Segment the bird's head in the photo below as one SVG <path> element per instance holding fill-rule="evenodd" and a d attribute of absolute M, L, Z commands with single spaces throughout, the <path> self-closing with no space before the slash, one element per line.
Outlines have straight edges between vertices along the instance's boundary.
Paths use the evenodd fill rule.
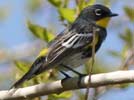
<path fill-rule="evenodd" d="M 92 21 L 96 23 L 96 25 L 100 26 L 104 28 L 106 28 L 111 17 L 117 16 L 119 14 L 113 13 L 112 12 L 108 7 L 98 4 L 90 6 L 89 6 L 83 9 L 80 14 L 78 18 L 82 18 L 84 20 L 91 22 Z"/>

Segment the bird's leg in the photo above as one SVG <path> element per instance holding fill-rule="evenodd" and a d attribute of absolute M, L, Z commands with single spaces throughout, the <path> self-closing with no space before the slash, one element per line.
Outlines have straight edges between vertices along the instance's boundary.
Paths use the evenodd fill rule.
<path fill-rule="evenodd" d="M 65 79 L 70 78 L 71 78 L 69 75 L 62 71 L 60 71 L 65 77 Z"/>
<path fill-rule="evenodd" d="M 73 72 L 79 76 L 80 77 L 86 76 L 88 74 L 82 74 L 79 72 L 78 72 L 66 65 L 62 64 L 63 67 Z"/>
<path fill-rule="evenodd" d="M 82 77 L 88 75 L 86 74 L 82 74 L 79 72 L 78 72 L 66 65 L 64 65 L 62 64 L 63 67 L 69 70 L 70 70 L 79 76 L 79 78 L 78 83 L 77 83 L 79 87 L 83 87 L 81 85 L 81 79 Z"/>
<path fill-rule="evenodd" d="M 71 78 L 69 75 L 62 71 L 60 71 L 65 77 L 66 78 L 62 79 L 61 84 L 65 83 L 63 82 L 65 81 L 69 78 Z"/>

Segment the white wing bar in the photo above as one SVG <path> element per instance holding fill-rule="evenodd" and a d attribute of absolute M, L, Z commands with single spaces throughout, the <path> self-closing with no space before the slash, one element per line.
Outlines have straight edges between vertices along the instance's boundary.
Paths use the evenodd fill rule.
<path fill-rule="evenodd" d="M 83 34 L 85 33 L 79 33 L 81 34 L 77 34 L 73 35 L 70 39 L 67 39 L 69 40 L 63 43 L 62 42 L 62 46 L 63 46 L 67 48 L 71 48 L 71 47 L 75 48 L 83 45 L 83 42 L 84 44 L 87 40 L 87 38 L 92 37 L 92 33 L 87 33 Z M 78 41 L 78 42 L 77 43 L 77 41 Z"/>

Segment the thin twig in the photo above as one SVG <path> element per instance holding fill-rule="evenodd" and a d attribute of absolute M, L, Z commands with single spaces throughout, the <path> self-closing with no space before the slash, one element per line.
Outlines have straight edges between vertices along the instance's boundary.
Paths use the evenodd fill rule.
<path fill-rule="evenodd" d="M 130 51 L 127 56 L 125 62 L 121 65 L 121 69 L 125 70 L 128 69 L 128 66 L 131 65 L 132 62 L 134 62 L 134 50 L 133 52 L 134 49 Z"/>
<path fill-rule="evenodd" d="M 96 27 L 93 27 L 93 35 L 92 48 L 92 55 L 91 66 L 89 68 L 89 78 L 88 82 L 89 80 L 89 85 L 88 85 L 85 97 L 85 100 L 88 100 L 88 96 L 90 87 L 91 77 L 94 64 L 95 60 L 95 52 L 96 38 L 96 34 L 97 30 Z"/>

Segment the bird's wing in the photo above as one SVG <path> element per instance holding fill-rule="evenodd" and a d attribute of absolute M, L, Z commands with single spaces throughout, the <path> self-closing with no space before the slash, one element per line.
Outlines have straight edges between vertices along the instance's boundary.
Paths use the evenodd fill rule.
<path fill-rule="evenodd" d="M 65 31 L 63 35 L 60 34 L 54 41 L 54 43 L 52 43 L 50 47 L 50 51 L 47 56 L 46 58 L 46 62 L 50 63 L 52 62 L 56 62 L 63 59 L 65 57 L 72 52 L 72 51 L 84 46 L 88 43 L 92 42 L 92 38 L 93 34 L 91 33 L 87 33 L 81 32 L 83 33 L 78 33 L 74 31 Z"/>

